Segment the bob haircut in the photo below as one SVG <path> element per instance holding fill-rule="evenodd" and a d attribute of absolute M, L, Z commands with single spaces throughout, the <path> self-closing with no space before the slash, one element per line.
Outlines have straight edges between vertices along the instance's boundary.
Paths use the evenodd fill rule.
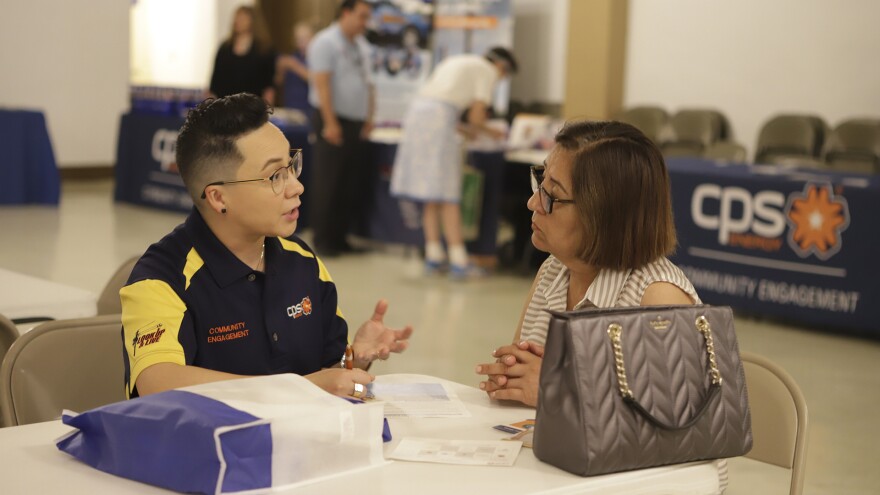
<path fill-rule="evenodd" d="M 638 129 L 628 124 L 614 121 L 573 121 L 566 124 L 555 136 L 555 142 L 572 156 L 573 198 L 583 230 L 583 240 L 579 250 L 579 259 L 593 266 L 616 270 L 635 269 L 674 252 L 677 243 L 671 204 L 669 178 L 663 157 L 657 146 Z"/>

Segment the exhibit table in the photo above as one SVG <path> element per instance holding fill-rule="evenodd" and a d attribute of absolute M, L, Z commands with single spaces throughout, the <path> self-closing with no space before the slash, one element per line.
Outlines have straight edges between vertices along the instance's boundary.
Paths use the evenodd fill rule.
<path fill-rule="evenodd" d="M 697 462 L 586 478 L 571 474 L 536 459 L 530 449 L 523 447 L 512 467 L 471 466 L 397 461 L 391 461 L 380 466 L 273 492 L 307 494 L 357 493 L 361 495 L 409 495 L 415 491 L 424 495 L 447 495 L 451 493 L 558 494 L 613 494 L 617 493 L 662 494 L 674 493 L 719 494 L 727 479 L 719 479 L 718 461 Z M 165 490 L 110 475 L 94 469 L 57 450 L 53 440 L 71 430 L 57 421 L 0 429 L 0 468 L 5 494 L 38 493 L 90 494 L 95 493 L 134 494 L 171 493 Z M 509 423 L 534 416 L 534 409 L 500 404 L 490 401 L 486 394 L 475 388 L 424 375 L 388 375 L 377 377 L 377 381 L 387 383 L 440 383 L 462 401 L 471 416 L 454 418 L 388 418 L 393 440 L 385 445 L 386 460 L 401 439 L 408 437 L 479 440 L 499 440 L 510 435 L 491 428 L 496 424 Z"/>
<path fill-rule="evenodd" d="M 63 319 L 87 317 L 94 316 L 97 311 L 97 295 L 87 290 L 58 283 L 0 268 L 0 313 L 11 320 L 34 319 Z"/>
<path fill-rule="evenodd" d="M 668 159 L 679 248 L 672 260 L 684 270 L 706 303 L 728 305 L 758 314 L 780 317 L 825 329 L 845 328 L 880 333 L 880 291 L 871 288 L 880 270 L 880 259 L 874 253 L 880 237 L 877 213 L 880 209 L 880 176 L 844 174 L 822 170 L 764 165 L 732 164 L 701 159 Z"/>
<path fill-rule="evenodd" d="M 35 111 L 0 109 L 0 147 L 3 151 L 0 160 L 0 205 L 36 203 L 41 204 L 58 204 L 60 195 L 60 178 L 44 116 L 41 112 Z"/>

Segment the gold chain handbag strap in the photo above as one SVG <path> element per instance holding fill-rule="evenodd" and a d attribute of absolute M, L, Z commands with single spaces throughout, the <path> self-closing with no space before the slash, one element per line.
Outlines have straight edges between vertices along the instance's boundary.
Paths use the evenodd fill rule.
<path fill-rule="evenodd" d="M 707 408 L 710 401 L 719 390 L 722 383 L 722 378 L 717 366 L 711 327 L 706 317 L 702 315 L 695 319 L 695 325 L 704 338 L 709 362 L 709 374 L 711 381 L 709 394 L 703 405 L 690 420 L 679 426 L 672 426 L 658 420 L 646 410 L 640 404 L 634 397 L 632 391 L 629 387 L 626 376 L 626 372 L 621 340 L 623 329 L 619 323 L 611 323 L 607 330 L 612 345 L 620 395 L 626 403 L 632 406 L 652 423 L 664 429 L 676 430 L 686 428 L 694 424 Z"/>
<path fill-rule="evenodd" d="M 722 378 L 717 366 L 714 344 L 711 328 L 707 318 L 701 314 L 695 321 L 697 329 L 703 334 L 706 344 L 709 361 L 709 373 L 712 379 L 712 384 L 720 385 L 722 382 Z"/>

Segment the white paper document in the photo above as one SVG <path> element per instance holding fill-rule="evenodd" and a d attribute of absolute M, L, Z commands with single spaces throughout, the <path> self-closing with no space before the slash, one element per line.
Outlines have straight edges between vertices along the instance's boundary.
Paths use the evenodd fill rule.
<path fill-rule="evenodd" d="M 441 383 L 377 383 L 373 382 L 368 387 L 374 399 L 385 402 L 385 416 L 432 417 L 470 417 L 471 414 L 456 395 L 447 391 Z"/>
<path fill-rule="evenodd" d="M 516 459 L 522 446 L 522 442 L 510 441 L 451 440 L 424 438 L 404 437 L 389 457 L 393 459 L 409 461 L 484 466 L 512 466 Z"/>

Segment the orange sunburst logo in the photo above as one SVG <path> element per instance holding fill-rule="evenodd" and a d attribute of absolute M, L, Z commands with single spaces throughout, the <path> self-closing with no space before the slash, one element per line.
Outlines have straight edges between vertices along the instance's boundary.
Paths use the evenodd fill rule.
<path fill-rule="evenodd" d="M 830 184 L 819 185 L 807 184 L 802 193 L 789 195 L 786 213 L 790 227 L 788 239 L 790 247 L 803 259 L 813 253 L 819 259 L 826 260 L 841 250 L 842 240 L 841 234 L 849 225 L 849 213 L 846 199 L 834 195 Z"/>

